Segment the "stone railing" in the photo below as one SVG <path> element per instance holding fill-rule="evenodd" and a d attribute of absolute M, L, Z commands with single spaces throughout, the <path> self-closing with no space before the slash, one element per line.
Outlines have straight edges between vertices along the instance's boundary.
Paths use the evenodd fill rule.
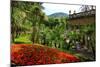
<path fill-rule="evenodd" d="M 96 12 L 96 11 L 97 10 L 93 9 L 88 11 L 77 13 L 69 14 L 69 20 L 72 19 L 80 18 L 84 17 L 95 16 Z"/>

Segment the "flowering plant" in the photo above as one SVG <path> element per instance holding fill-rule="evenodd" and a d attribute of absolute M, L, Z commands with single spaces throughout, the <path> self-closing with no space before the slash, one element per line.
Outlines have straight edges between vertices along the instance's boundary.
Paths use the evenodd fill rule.
<path fill-rule="evenodd" d="M 11 63 L 13 63 L 17 65 L 32 65 L 47 64 L 52 64 L 63 63 L 76 62 L 80 60 L 76 57 L 68 53 L 65 53 L 56 49 L 47 47 L 47 46 L 34 45 L 30 45 L 26 44 L 28 45 L 24 44 L 15 44 L 11 46 Z"/>

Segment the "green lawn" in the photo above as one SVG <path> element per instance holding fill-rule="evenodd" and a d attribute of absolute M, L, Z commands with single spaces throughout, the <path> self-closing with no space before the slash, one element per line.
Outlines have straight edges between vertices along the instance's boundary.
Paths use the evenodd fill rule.
<path fill-rule="evenodd" d="M 15 43 L 21 43 L 28 44 L 32 44 L 32 42 L 30 40 L 30 35 L 26 34 L 22 34 L 24 35 L 20 35 L 19 37 L 15 38 Z"/>

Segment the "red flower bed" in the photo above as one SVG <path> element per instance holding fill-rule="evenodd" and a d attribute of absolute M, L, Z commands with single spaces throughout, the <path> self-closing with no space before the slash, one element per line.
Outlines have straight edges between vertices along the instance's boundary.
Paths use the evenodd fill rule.
<path fill-rule="evenodd" d="M 58 50 L 53 48 L 49 48 L 45 46 L 34 45 L 22 44 L 15 44 L 11 46 L 11 62 L 17 65 L 32 65 L 47 64 L 52 64 L 63 63 L 76 62 L 80 60 L 78 59 L 74 56 L 70 54 L 62 52 Z"/>

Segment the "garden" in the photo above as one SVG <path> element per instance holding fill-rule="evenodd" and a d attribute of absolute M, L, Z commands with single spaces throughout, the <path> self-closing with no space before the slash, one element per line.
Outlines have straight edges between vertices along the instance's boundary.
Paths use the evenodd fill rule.
<path fill-rule="evenodd" d="M 86 25 L 70 25 L 68 24 L 69 20 L 69 16 L 63 16 L 65 15 L 58 17 L 60 15 L 56 14 L 52 16 L 50 14 L 49 16 L 45 14 L 46 13 L 42 11 L 46 8 L 44 6 L 43 8 L 43 3 L 39 2 L 34 2 L 16 1 L 12 1 L 11 6 L 11 65 L 14 66 L 19 66 L 34 65 L 51 64 L 69 63 L 76 62 L 94 61 L 95 61 L 95 23 L 90 24 Z M 63 14 L 61 13 L 60 13 L 58 14 Z"/>

